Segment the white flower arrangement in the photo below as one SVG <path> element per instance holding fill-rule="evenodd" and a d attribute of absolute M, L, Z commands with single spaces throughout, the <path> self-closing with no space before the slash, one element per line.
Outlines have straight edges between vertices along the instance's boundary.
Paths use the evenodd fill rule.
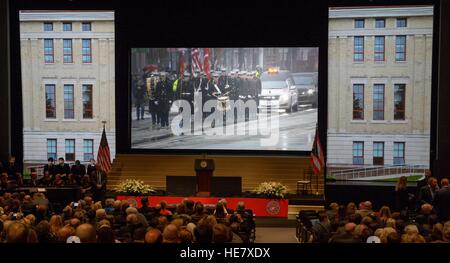
<path fill-rule="evenodd" d="M 287 192 L 287 187 L 284 185 L 278 182 L 262 182 L 254 191 L 257 195 L 262 195 L 269 198 L 284 198 L 284 197 Z"/>
<path fill-rule="evenodd" d="M 126 180 L 119 183 L 115 189 L 117 192 L 131 194 L 148 194 L 155 191 L 151 186 L 146 184 L 142 181 L 137 180 L 133 179 L 126 179 Z"/>

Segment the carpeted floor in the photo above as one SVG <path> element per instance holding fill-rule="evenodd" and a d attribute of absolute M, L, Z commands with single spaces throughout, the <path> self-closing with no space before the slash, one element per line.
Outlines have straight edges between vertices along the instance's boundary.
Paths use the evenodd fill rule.
<path fill-rule="evenodd" d="M 297 238 L 296 240 L 295 233 L 296 229 L 294 228 L 278 227 L 257 227 L 256 230 L 256 238 L 255 242 L 258 243 L 297 243 Z"/>

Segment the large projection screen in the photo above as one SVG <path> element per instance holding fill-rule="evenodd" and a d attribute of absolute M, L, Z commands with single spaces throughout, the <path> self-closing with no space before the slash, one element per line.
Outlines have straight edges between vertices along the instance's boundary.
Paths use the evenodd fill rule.
<path fill-rule="evenodd" d="M 327 142 L 327 175 L 338 180 L 389 180 L 394 181 L 403 176 L 422 177 L 430 165 L 430 139 L 432 100 L 433 14 L 433 6 L 386 6 L 374 7 L 334 7 L 329 9 L 328 68 L 328 119 Z"/>
<path fill-rule="evenodd" d="M 176 47 L 178 48 L 131 48 L 131 105 L 130 109 L 131 129 L 131 148 L 137 149 L 228 150 L 311 151 L 317 120 L 318 81 L 318 48 L 302 47 L 248 48 L 244 47 L 234 48 Z"/>

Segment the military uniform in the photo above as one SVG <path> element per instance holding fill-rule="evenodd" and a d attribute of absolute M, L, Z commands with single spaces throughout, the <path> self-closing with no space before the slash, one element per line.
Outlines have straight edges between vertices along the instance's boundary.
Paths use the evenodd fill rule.
<path fill-rule="evenodd" d="M 156 95 L 158 103 L 158 116 L 160 119 L 161 127 L 168 127 L 169 125 L 169 119 L 170 103 L 171 95 L 169 83 L 166 79 L 162 79 L 157 83 L 156 88 Z"/>

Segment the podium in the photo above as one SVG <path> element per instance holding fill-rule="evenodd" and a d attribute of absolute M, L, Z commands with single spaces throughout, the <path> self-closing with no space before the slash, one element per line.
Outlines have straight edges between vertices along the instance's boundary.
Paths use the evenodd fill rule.
<path fill-rule="evenodd" d="M 205 197 L 209 197 L 211 192 L 211 179 L 215 168 L 214 165 L 214 160 L 210 159 L 197 159 L 196 158 L 194 167 L 196 172 L 197 186 L 197 192 L 196 196 Z"/>

